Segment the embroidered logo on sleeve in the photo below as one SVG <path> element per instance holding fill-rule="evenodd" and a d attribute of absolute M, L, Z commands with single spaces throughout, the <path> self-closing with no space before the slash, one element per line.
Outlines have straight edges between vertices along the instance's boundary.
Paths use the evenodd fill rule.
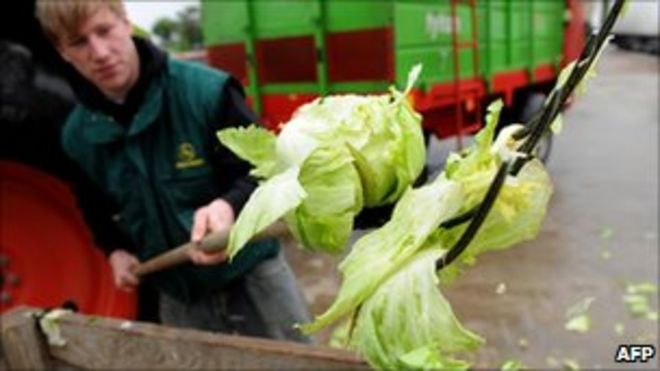
<path fill-rule="evenodd" d="M 193 145 L 189 142 L 183 142 L 178 146 L 177 161 L 174 166 L 178 169 L 183 169 L 202 166 L 204 163 L 204 159 L 198 156 Z"/>

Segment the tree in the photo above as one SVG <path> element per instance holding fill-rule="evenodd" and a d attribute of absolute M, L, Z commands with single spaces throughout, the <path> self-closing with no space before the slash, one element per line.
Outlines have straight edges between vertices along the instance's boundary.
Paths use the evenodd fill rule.
<path fill-rule="evenodd" d="M 165 17 L 157 20 L 152 28 L 152 32 L 158 37 L 160 42 L 164 47 L 169 48 L 173 40 L 173 36 L 177 31 L 177 25 L 175 21 L 170 18 Z"/>
<path fill-rule="evenodd" d="M 189 6 L 178 13 L 179 25 L 179 32 L 181 36 L 181 40 L 188 49 L 199 49 L 203 47 L 203 38 L 200 25 L 201 23 L 201 12 L 199 7 Z"/>
<path fill-rule="evenodd" d="M 165 17 L 158 19 L 152 28 L 152 32 L 157 36 L 161 45 L 165 48 L 171 51 L 176 52 L 199 49 L 203 48 L 203 38 L 200 24 L 201 22 L 201 12 L 198 6 L 188 6 L 181 11 L 176 15 L 176 19 Z"/>

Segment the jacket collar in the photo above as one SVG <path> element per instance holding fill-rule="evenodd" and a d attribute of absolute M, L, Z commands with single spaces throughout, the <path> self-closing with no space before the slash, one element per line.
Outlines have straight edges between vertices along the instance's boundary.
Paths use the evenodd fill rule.
<path fill-rule="evenodd" d="M 69 77 L 77 97 L 90 116 L 90 121 L 85 123 L 85 131 L 87 138 L 94 142 L 103 143 L 117 140 L 128 132 L 128 135 L 134 135 L 144 130 L 155 121 L 162 107 L 162 101 L 164 78 L 167 68 L 167 55 L 149 42 L 143 39 L 135 37 L 134 40 L 140 61 L 140 77 L 129 93 L 126 100 L 123 104 L 116 104 L 108 99 L 92 84 L 71 68 L 69 72 Z"/>
<path fill-rule="evenodd" d="M 129 127 L 127 128 L 112 117 L 99 111 L 95 111 L 90 109 L 86 109 L 87 117 L 84 124 L 84 132 L 87 139 L 91 142 L 100 144 L 113 142 L 119 140 L 124 137 L 138 135 L 156 122 L 163 106 L 164 91 L 163 86 L 163 79 L 156 79 L 152 83 L 146 93 L 143 101 L 138 110 L 134 115 Z"/>

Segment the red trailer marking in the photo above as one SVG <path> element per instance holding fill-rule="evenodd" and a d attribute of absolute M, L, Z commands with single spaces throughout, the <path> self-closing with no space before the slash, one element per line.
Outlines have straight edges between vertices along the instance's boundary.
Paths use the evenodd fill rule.
<path fill-rule="evenodd" d="M 537 67 L 534 71 L 534 78 L 535 82 L 545 82 L 553 80 L 556 76 L 556 71 L 555 67 L 551 64 L 542 65 Z"/>
<path fill-rule="evenodd" d="M 329 81 L 334 82 L 367 81 L 390 81 L 394 79 L 393 43 L 392 28 L 387 28 L 356 31 L 331 33 L 326 36 L 328 63 L 328 73 Z"/>
<path fill-rule="evenodd" d="M 430 90 L 426 93 L 418 89 L 412 89 L 412 95 L 415 109 L 421 111 L 442 108 L 456 103 L 455 83 L 453 81 L 449 82 L 433 85 Z M 468 79 L 460 80 L 458 84 L 460 95 L 472 99 L 478 99 L 485 95 L 485 88 L 483 80 L 479 78 Z"/>
<path fill-rule="evenodd" d="M 244 43 L 238 43 L 236 44 L 230 44 L 214 46 L 208 48 L 208 61 L 211 66 L 221 69 L 229 73 L 240 81 L 243 85 L 247 85 L 247 69 L 246 62 L 247 58 Z"/>
<path fill-rule="evenodd" d="M 585 17 L 582 3 L 578 0 L 566 0 L 567 7 L 567 11 L 570 15 L 564 31 L 563 57 L 562 62 L 563 67 L 580 56 L 585 42 L 584 31 Z"/>
<path fill-rule="evenodd" d="M 301 36 L 278 39 L 260 40 L 256 42 L 255 50 L 257 62 L 258 80 L 260 84 L 279 83 L 314 82 L 317 80 L 316 62 L 317 55 L 313 37 L 311 36 Z"/>
<path fill-rule="evenodd" d="M 302 105 L 312 101 L 319 96 L 316 94 L 275 94 L 271 95 L 262 95 L 262 101 L 263 107 L 262 124 L 271 130 L 278 132 L 281 128 L 280 125 L 290 120 L 293 113 L 296 109 Z"/>

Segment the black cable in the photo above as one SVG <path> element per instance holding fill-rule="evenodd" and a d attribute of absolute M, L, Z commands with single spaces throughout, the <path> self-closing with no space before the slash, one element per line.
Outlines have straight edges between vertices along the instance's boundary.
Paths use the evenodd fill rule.
<path fill-rule="evenodd" d="M 618 0 L 614 5 L 608 15 L 603 25 L 597 34 L 591 37 L 582 52 L 570 74 L 565 85 L 553 91 L 548 103 L 542 112 L 543 113 L 530 132 L 518 133 L 514 134 L 514 139 L 520 139 L 529 134 L 530 138 L 525 142 L 521 148 L 521 152 L 531 154 L 540 139 L 548 130 L 551 124 L 556 118 L 564 105 L 575 89 L 581 82 L 594 63 L 613 26 L 623 7 L 625 0 Z M 518 160 L 512 168 L 512 174 L 516 175 L 527 160 Z"/>
<path fill-rule="evenodd" d="M 472 219 L 467 228 L 453 247 L 443 256 L 436 262 L 436 269 L 439 270 L 453 262 L 467 247 L 472 240 L 491 209 L 506 178 L 509 166 L 509 162 L 503 162 L 500 166 L 483 201 L 476 210 Z"/>
<path fill-rule="evenodd" d="M 549 101 L 541 112 L 536 114 L 524 129 L 514 133 L 513 138 L 517 140 L 527 138 L 519 150 L 528 156 L 517 158 L 510 168 L 508 162 L 502 162 L 483 200 L 478 206 L 460 215 L 442 223 L 439 227 L 446 228 L 451 228 L 472 220 L 459 239 L 449 251 L 436 262 L 437 271 L 453 262 L 467 247 L 478 231 L 494 203 L 508 173 L 515 176 L 526 162 L 532 158 L 531 154 L 540 139 L 556 118 L 567 100 L 582 80 L 591 67 L 610 32 L 623 7 L 625 0 L 617 0 L 608 15 L 602 27 L 595 36 L 591 36 L 569 76 L 565 85 L 553 91 Z"/>

